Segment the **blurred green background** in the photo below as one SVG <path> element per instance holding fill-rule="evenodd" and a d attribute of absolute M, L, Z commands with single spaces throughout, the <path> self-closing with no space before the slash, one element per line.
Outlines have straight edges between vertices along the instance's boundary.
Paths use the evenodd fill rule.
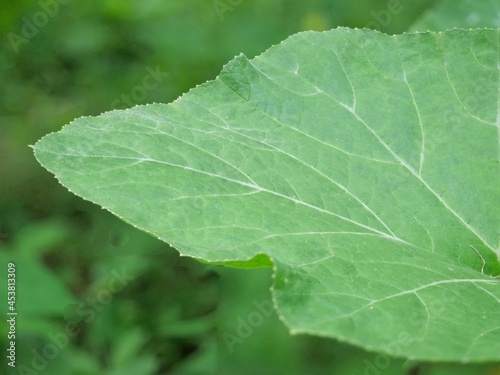
<path fill-rule="evenodd" d="M 142 0 L 118 1 L 21 0 L 3 2 L 0 17 L 1 38 L 0 55 L 0 307 L 1 374 L 104 375 L 306 374 L 420 374 L 500 374 L 500 368 L 490 364 L 471 366 L 417 363 L 374 354 L 328 339 L 290 335 L 275 313 L 269 312 L 271 269 L 244 271 L 218 267 L 179 257 L 175 250 L 124 223 L 98 207 L 72 195 L 36 162 L 28 145 L 76 118 L 151 102 L 169 103 L 191 88 L 217 76 L 224 64 L 241 52 L 252 58 L 297 31 L 330 29 L 339 26 L 376 28 L 388 33 L 404 32 L 433 5 L 434 1 L 326 0 L 295 1 L 275 0 Z M 16 262 L 18 313 L 16 339 L 17 358 L 15 371 L 7 366 L 6 288 L 7 262 Z"/>

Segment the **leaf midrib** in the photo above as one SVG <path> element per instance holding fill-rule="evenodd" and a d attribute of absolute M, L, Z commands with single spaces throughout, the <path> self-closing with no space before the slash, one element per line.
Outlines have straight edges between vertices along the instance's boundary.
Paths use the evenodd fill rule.
<path fill-rule="evenodd" d="M 393 157 L 397 162 L 407 169 L 419 182 L 423 184 L 428 191 L 456 218 L 490 250 L 494 253 L 496 253 L 494 246 L 480 234 L 478 233 L 476 229 L 469 224 L 431 187 L 411 165 L 409 165 L 394 152 L 390 147 L 368 124 L 355 110 L 354 108 L 336 99 L 317 86 L 307 78 L 297 73 L 295 74 L 316 88 L 317 92 L 323 94 L 344 108 L 358 120 Z M 498 65 L 499 73 L 499 103 L 497 119 L 499 126 L 499 146 L 500 144 L 500 61 Z M 278 120 L 271 117 L 262 111 L 262 109 L 252 104 L 250 101 L 245 99 L 247 103 L 260 112 L 282 125 L 287 126 Z M 252 60 L 247 59 L 247 62 L 258 72 L 266 78 L 270 79 L 259 67 L 254 64 Z M 288 91 L 293 93 L 291 90 L 273 80 L 271 82 Z M 283 69 L 266 61 L 266 63 L 274 66 L 275 68 L 283 70 Z M 230 90 L 235 91 L 229 86 L 223 81 L 222 81 Z M 415 108 L 418 114 L 418 107 L 415 101 Z M 410 83 L 406 80 L 406 82 L 410 90 Z M 342 62 L 339 58 L 339 62 L 343 68 Z M 499 32 L 499 44 L 500 42 L 500 30 Z M 344 67 L 343 72 L 347 75 Z M 350 83 L 352 81 L 347 77 Z M 406 241 L 401 239 L 405 243 Z M 414 99 L 413 94 L 411 94 Z M 422 128 L 423 131 L 423 123 Z"/>

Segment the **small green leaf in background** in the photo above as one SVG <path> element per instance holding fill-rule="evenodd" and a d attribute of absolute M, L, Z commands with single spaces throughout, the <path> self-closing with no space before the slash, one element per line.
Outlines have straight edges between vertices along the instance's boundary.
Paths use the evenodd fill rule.
<path fill-rule="evenodd" d="M 369 349 L 412 359 L 470 362 L 500 360 L 500 281 L 493 276 L 500 274 L 500 180 L 499 159 L 500 109 L 499 30 L 480 30 L 388 36 L 374 31 L 341 29 L 320 33 L 299 33 L 252 60 L 240 55 L 228 64 L 217 79 L 200 86 L 169 105 L 149 105 L 76 120 L 58 133 L 47 136 L 34 146 L 37 159 L 73 193 L 100 205 L 131 224 L 173 245 L 181 254 L 217 263 L 248 261 L 246 267 L 268 255 L 275 268 L 273 294 L 278 313 L 291 332 L 331 337 Z"/>
<path fill-rule="evenodd" d="M 36 315 L 57 316 L 61 314 L 68 305 L 76 303 L 76 300 L 69 291 L 53 273 L 43 263 L 42 257 L 51 247 L 60 246 L 66 238 L 67 232 L 61 223 L 48 221 L 35 224 L 27 227 L 20 231 L 12 244 L 4 245 L 0 243 L 0 264 L 6 267 L 11 262 L 15 263 L 16 275 L 16 311 L 25 317 L 19 321 L 24 330 Z M 3 285 L 7 285 L 7 268 L 0 271 L 0 281 Z M 3 301 L 7 301 L 7 288 L 1 288 L 0 295 Z M 37 322 L 37 326 L 43 322 Z"/>

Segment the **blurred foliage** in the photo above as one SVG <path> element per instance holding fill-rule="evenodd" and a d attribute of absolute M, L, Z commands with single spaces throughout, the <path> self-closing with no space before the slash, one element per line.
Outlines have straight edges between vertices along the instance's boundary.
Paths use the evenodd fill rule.
<path fill-rule="evenodd" d="M 191 88 L 216 76 L 226 62 L 242 51 L 251 58 L 295 32 L 308 29 L 323 30 L 340 26 L 377 28 L 389 33 L 403 32 L 432 4 L 432 0 L 407 0 L 382 2 L 378 0 L 245 1 L 213 0 L 131 0 L 126 2 L 111 0 L 78 2 L 65 0 L 15 1 L 5 0 L 0 13 L 0 263 L 0 281 L 6 286 L 6 263 L 16 261 L 18 282 L 17 369 L 16 374 L 121 375 L 173 374 L 177 375 L 234 374 L 417 374 L 421 375 L 456 374 L 499 374 L 500 368 L 492 366 L 453 366 L 415 363 L 366 352 L 332 340 L 303 336 L 291 337 L 276 313 L 264 314 L 256 306 L 267 306 L 270 301 L 271 270 L 265 269 L 244 271 L 203 264 L 181 257 L 167 245 L 135 229 L 95 206 L 71 195 L 37 164 L 28 145 L 77 117 L 149 102 L 170 102 Z M 8 326 L 2 318 L 0 337 L 4 353 Z M 6 299 L 6 290 L 2 286 L 0 293 L 2 307 Z M 241 339 L 238 333 L 246 326 L 248 338 Z M 0 360 L 1 369 L 7 368 L 5 355 Z"/>

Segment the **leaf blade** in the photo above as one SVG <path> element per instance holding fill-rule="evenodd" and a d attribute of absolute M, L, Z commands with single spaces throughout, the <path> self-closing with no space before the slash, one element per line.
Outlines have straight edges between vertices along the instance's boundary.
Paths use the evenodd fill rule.
<path fill-rule="evenodd" d="M 216 80 L 200 86 L 169 105 L 151 105 L 103 114 L 96 119 L 83 118 L 36 143 L 35 157 L 70 189 L 172 245 L 183 254 L 213 262 L 236 262 L 267 254 L 276 266 L 274 294 L 279 312 L 293 331 L 331 336 L 369 348 L 418 359 L 474 361 L 498 359 L 500 327 L 498 280 L 480 272 L 484 258 L 486 274 L 499 273 L 499 199 L 498 145 L 499 31 L 469 31 L 389 36 L 365 30 L 337 29 L 328 33 L 300 33 L 252 60 L 240 55 L 227 65 Z M 442 301 L 441 288 L 455 297 L 456 304 L 439 313 L 428 306 Z M 390 349 L 393 338 L 406 331 L 414 340 L 396 351 Z M 443 332 L 460 337 L 461 344 L 442 352 Z M 485 311 L 475 311 L 476 303 L 461 305 L 464 296 L 476 302 L 478 292 Z M 407 304 L 418 323 L 413 327 L 399 300 Z M 467 319 L 473 319 L 475 331 L 459 330 Z M 474 101 L 476 80 L 480 82 L 481 103 Z M 314 297 L 315 290 L 330 290 L 332 297 Z M 476 59 L 472 63 L 457 58 L 466 52 Z M 445 325 L 448 316 L 457 316 L 457 323 Z M 372 260 L 378 268 L 362 265 Z M 371 304 L 358 311 L 363 300 Z"/>

